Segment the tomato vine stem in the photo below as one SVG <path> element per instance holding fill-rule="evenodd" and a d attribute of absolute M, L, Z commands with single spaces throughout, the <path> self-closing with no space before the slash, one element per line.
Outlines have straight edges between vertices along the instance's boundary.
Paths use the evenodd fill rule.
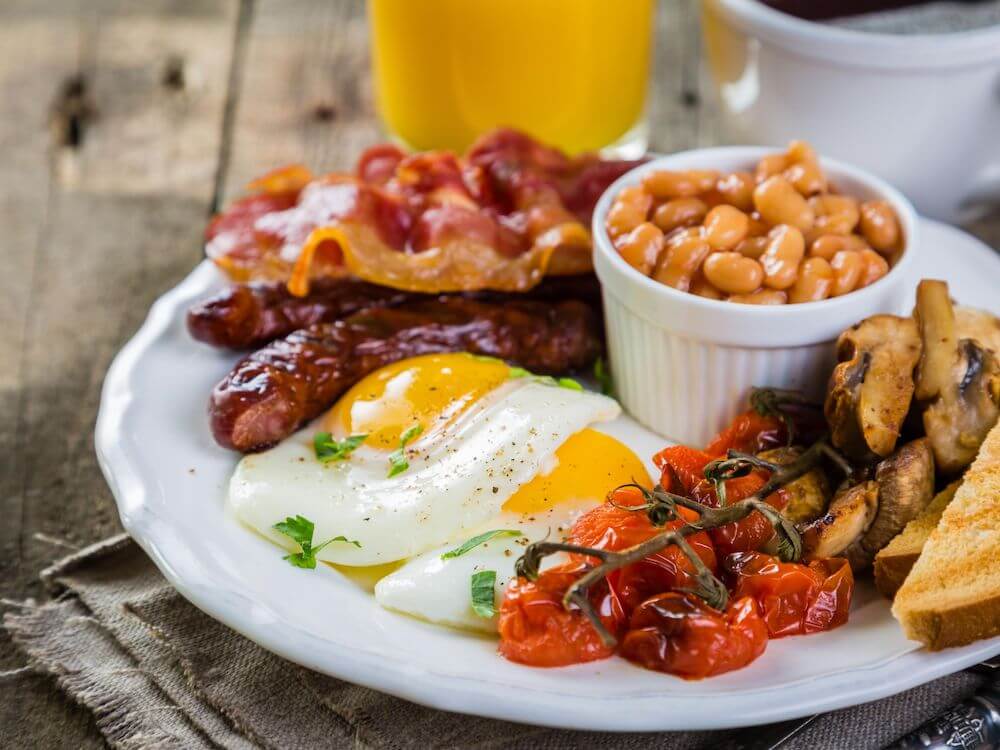
<path fill-rule="evenodd" d="M 719 527 L 742 520 L 756 510 L 773 526 L 778 538 L 778 557 L 785 561 L 798 561 L 802 555 L 802 541 L 796 526 L 765 500 L 769 495 L 806 474 L 826 456 L 839 465 L 843 460 L 824 437 L 812 445 L 790 464 L 777 465 L 751 455 L 730 451 L 726 459 L 710 463 L 705 470 L 706 478 L 743 476 L 758 467 L 772 472 L 765 484 L 752 495 L 735 503 L 712 508 L 686 497 L 668 491 L 658 484 L 651 490 L 634 483 L 615 488 L 633 487 L 639 489 L 645 502 L 639 505 L 615 505 L 626 510 L 647 513 L 653 525 L 662 526 L 673 519 L 685 521 L 681 527 L 663 532 L 625 550 L 612 551 L 560 542 L 542 541 L 529 545 L 514 567 L 517 575 L 532 580 L 537 579 L 542 558 L 558 552 L 574 553 L 597 559 L 599 563 L 588 570 L 567 589 L 563 599 L 564 608 L 579 609 L 590 622 L 606 645 L 613 648 L 617 641 L 603 624 L 589 597 L 591 588 L 613 571 L 638 562 L 671 546 L 675 546 L 692 565 L 696 586 L 690 591 L 717 609 L 724 610 L 728 601 L 728 592 L 724 584 L 705 564 L 687 541 L 687 537 L 699 532 Z M 678 506 L 693 511 L 698 515 L 697 520 L 688 521 L 677 512 Z"/>

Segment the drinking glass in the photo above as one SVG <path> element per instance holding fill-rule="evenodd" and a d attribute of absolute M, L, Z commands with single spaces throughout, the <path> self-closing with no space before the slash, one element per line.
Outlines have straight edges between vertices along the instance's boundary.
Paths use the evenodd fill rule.
<path fill-rule="evenodd" d="M 501 125 L 517 128 L 570 153 L 600 149 L 624 157 L 641 155 L 647 145 L 646 109 L 655 0 L 368 0 L 377 106 L 388 135 L 411 148 L 464 150 L 479 134 Z"/>

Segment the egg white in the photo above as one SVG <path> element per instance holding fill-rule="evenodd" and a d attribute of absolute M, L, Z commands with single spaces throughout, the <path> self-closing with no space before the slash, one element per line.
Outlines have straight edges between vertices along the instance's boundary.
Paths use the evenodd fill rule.
<path fill-rule="evenodd" d="M 616 401 L 599 394 L 558 387 L 526 379 L 514 379 L 490 392 L 459 418 L 441 430 L 430 427 L 411 445 L 408 471 L 387 478 L 388 453 L 361 445 L 346 461 L 324 464 L 316 459 L 312 442 L 319 420 L 266 452 L 242 458 L 229 485 L 228 502 L 238 519 L 291 552 L 298 549 L 289 538 L 275 531 L 272 526 L 290 516 L 301 515 L 315 523 L 314 543 L 342 535 L 360 546 L 337 541 L 322 548 L 317 559 L 345 565 L 376 565 L 412 557 L 456 539 L 474 536 L 473 530 L 497 516 L 506 500 L 543 470 L 558 448 L 572 435 L 594 423 L 615 419 L 621 411 Z"/>
<path fill-rule="evenodd" d="M 514 574 L 515 563 L 529 543 L 545 539 L 561 541 L 579 516 L 596 505 L 597 501 L 576 501 L 560 504 L 542 513 L 526 515 L 504 512 L 475 530 L 470 530 L 468 539 L 485 532 L 499 529 L 520 531 L 520 536 L 497 536 L 456 557 L 443 559 L 442 555 L 460 546 L 467 538 L 462 538 L 413 558 L 397 570 L 378 581 L 374 591 L 376 601 L 383 607 L 435 623 L 496 634 L 496 618 L 481 617 L 471 607 L 471 576 L 478 571 L 491 570 L 496 571 L 495 601 L 500 602 Z M 542 564 L 542 570 L 558 563 L 566 556 L 560 554 L 546 557 Z"/>

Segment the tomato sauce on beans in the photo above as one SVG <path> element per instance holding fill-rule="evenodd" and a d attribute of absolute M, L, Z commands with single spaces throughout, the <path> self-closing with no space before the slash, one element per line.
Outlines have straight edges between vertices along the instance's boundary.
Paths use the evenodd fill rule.
<path fill-rule="evenodd" d="M 805 141 L 793 141 L 784 152 L 765 155 L 752 169 L 726 173 L 713 170 L 657 171 L 646 174 L 640 184 L 623 188 L 614 199 L 605 223 L 613 245 L 628 263 L 656 281 L 702 297 L 736 303 L 764 305 L 801 304 L 841 296 L 868 286 L 886 275 L 904 245 L 903 229 L 893 207 L 885 200 L 865 200 L 838 192 L 824 174 L 815 150 Z"/>

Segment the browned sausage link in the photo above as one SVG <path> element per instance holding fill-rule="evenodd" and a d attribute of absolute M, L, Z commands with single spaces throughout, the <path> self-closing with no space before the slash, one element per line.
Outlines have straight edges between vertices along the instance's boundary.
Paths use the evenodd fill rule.
<path fill-rule="evenodd" d="M 463 351 L 498 357 L 537 372 L 556 373 L 582 368 L 592 362 L 601 349 L 600 320 L 589 305 L 573 300 L 550 304 L 525 300 L 511 300 L 498 305 L 449 296 L 410 303 L 394 308 L 374 308 L 333 323 L 317 324 L 295 332 L 244 358 L 213 391 L 208 409 L 214 438 L 223 446 L 246 452 L 259 451 L 276 443 L 328 408 L 344 391 L 369 372 L 392 362 L 422 354 Z"/>
<path fill-rule="evenodd" d="M 187 316 L 188 330 L 195 339 L 219 347 L 238 349 L 257 347 L 291 332 L 317 323 L 333 321 L 373 306 L 393 306 L 421 296 L 352 279 L 323 279 L 312 282 L 309 294 L 304 297 L 290 295 L 284 282 L 262 282 L 245 285 L 235 285 L 191 307 Z"/>
<path fill-rule="evenodd" d="M 266 282 L 232 286 L 210 298 L 192 306 L 187 315 L 188 330 L 195 339 L 214 346 L 235 349 L 247 349 L 261 346 L 291 332 L 317 323 L 332 322 L 371 307 L 391 307 L 416 300 L 434 298 L 428 295 L 391 289 L 352 279 L 323 279 L 312 282 L 309 295 L 302 297 L 291 296 L 283 282 Z M 578 276 L 551 277 L 518 298 L 546 300 L 580 299 L 595 306 L 599 305 L 600 290 L 595 276 L 587 274 Z M 462 296 L 485 301 L 503 301 L 512 295 L 490 292 L 478 292 Z"/>

